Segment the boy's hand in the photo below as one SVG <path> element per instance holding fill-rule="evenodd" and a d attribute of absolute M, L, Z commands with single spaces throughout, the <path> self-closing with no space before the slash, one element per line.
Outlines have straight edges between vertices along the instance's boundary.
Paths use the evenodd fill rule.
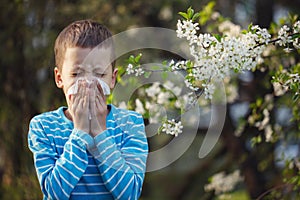
<path fill-rule="evenodd" d="M 101 85 L 97 82 L 99 81 L 96 81 L 92 83 L 90 94 L 89 104 L 90 104 L 91 119 L 90 134 L 94 137 L 105 130 L 106 130 L 106 119 L 107 111 L 106 98 L 104 94 Z"/>
<path fill-rule="evenodd" d="M 74 128 L 84 131 L 84 132 L 88 133 L 90 132 L 89 115 L 89 98 L 90 88 L 88 87 L 86 82 L 81 81 L 80 80 L 78 89 L 78 93 L 74 95 L 71 95 L 70 100 L 70 112 L 74 124 Z"/>

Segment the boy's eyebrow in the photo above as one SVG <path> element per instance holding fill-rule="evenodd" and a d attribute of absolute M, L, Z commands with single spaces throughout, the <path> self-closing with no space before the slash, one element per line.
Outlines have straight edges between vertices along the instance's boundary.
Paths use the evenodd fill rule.
<path fill-rule="evenodd" d="M 83 70 L 83 68 L 85 67 L 80 64 L 76 64 L 73 66 L 73 70 Z"/>
<path fill-rule="evenodd" d="M 106 71 L 110 68 L 106 67 L 105 69 L 100 66 L 102 65 L 94 65 L 96 66 L 86 65 L 86 66 L 82 64 L 74 64 L 72 70 L 73 71 L 79 71 L 77 70 L 83 71 L 90 70 L 94 72 L 103 73 L 108 72 Z M 88 69 L 89 68 L 91 69 Z"/>
<path fill-rule="evenodd" d="M 97 66 L 92 70 L 95 71 L 106 72 L 108 69 L 108 67 L 104 68 L 98 67 Z"/>

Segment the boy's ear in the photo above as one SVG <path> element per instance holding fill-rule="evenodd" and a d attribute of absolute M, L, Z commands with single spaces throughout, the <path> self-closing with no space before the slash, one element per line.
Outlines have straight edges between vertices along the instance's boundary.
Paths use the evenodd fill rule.
<path fill-rule="evenodd" d="M 62 78 L 61 75 L 60 70 L 56 67 L 55 66 L 54 71 L 55 82 L 58 88 L 62 88 L 63 86 Z"/>
<path fill-rule="evenodd" d="M 112 74 L 112 79 L 111 83 L 110 88 L 113 89 L 116 83 L 117 76 L 118 72 L 118 70 L 119 69 L 115 68 Z"/>

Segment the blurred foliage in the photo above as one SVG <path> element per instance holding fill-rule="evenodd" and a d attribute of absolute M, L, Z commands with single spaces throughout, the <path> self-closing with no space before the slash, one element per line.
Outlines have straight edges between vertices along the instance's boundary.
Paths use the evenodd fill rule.
<path fill-rule="evenodd" d="M 78 19 L 89 18 L 99 21 L 109 27 L 114 34 L 135 27 L 154 26 L 174 29 L 178 18 L 177 13 L 192 6 L 195 10 L 199 10 L 210 1 L 158 0 L 149 1 L 135 0 L 88 0 L 2 0 L 0 7 L 0 45 L 0 85 L 0 106 L 0 199 L 8 200 L 33 200 L 42 198 L 34 169 L 32 156 L 27 147 L 27 135 L 29 120 L 36 114 L 53 109 L 65 104 L 63 93 L 55 87 L 53 76 L 54 63 L 53 56 L 53 47 L 56 36 L 66 25 Z M 207 158 L 200 160 L 195 156 L 202 141 L 202 133 L 206 130 L 199 130 L 199 135 L 187 153 L 174 163 L 163 170 L 147 174 L 141 199 L 145 200 L 160 199 L 212 199 L 213 195 L 204 192 L 203 188 L 209 177 L 221 169 L 229 169 L 236 165 L 240 165 L 248 179 L 244 184 L 245 190 L 232 195 L 237 199 L 241 199 L 245 196 L 257 197 L 269 188 L 281 182 L 281 173 L 274 166 L 274 144 L 259 144 L 256 149 L 246 150 L 249 140 L 243 136 L 238 139 L 232 136 L 235 128 L 229 114 L 219 146 Z M 226 17 L 243 24 L 253 21 L 258 24 L 260 18 L 256 16 L 257 9 L 254 1 L 249 2 L 238 0 L 220 0 L 215 3 L 216 9 Z M 241 101 L 250 100 L 255 103 L 254 97 L 262 97 L 270 87 L 264 80 L 270 81 L 270 73 L 255 73 L 255 81 L 245 86 L 241 83 Z M 267 1 L 258 1 L 267 3 L 267 8 L 287 9 L 299 14 L 299 1 Z M 278 66 L 278 63 L 285 63 L 289 62 L 284 56 L 278 57 L 279 61 L 273 58 L 269 60 L 268 66 Z M 246 126 L 244 133 L 259 134 L 255 129 Z M 210 7 L 207 7 L 208 11 L 202 13 L 203 23 L 207 22 Z M 294 111 L 294 115 L 299 117 L 299 109 Z M 187 163 L 191 163 L 190 167 L 183 168 Z M 241 7 L 245 12 L 243 16 L 240 12 Z M 275 77 L 284 79 L 284 76 L 279 75 Z M 295 173 L 286 170 L 287 174 Z"/>

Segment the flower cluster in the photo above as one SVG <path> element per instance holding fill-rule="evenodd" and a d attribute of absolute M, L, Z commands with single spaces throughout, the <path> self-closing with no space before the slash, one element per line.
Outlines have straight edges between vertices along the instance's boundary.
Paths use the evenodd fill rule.
<path fill-rule="evenodd" d="M 140 76 L 144 74 L 144 72 L 143 68 L 140 67 L 140 65 L 134 67 L 134 65 L 130 63 L 129 63 L 126 69 L 127 74 L 135 74 L 135 76 Z"/>
<path fill-rule="evenodd" d="M 252 69 L 262 62 L 262 58 L 261 56 L 266 48 L 266 45 L 272 42 L 270 34 L 266 28 L 261 28 L 257 25 L 250 25 L 247 31 L 241 31 L 241 28 L 229 21 L 225 21 L 221 23 L 218 30 L 223 36 L 206 33 L 197 33 L 200 30 L 199 23 L 193 22 L 194 16 L 186 17 L 188 15 L 183 15 L 186 20 L 178 20 L 177 25 L 177 36 L 180 38 L 184 38 L 189 42 L 190 52 L 193 57 L 193 61 L 181 61 L 178 63 L 172 63 L 172 70 L 177 69 L 181 69 L 185 70 L 189 73 L 186 77 L 186 85 L 193 90 L 197 90 L 197 87 L 203 87 L 206 98 L 211 99 L 215 89 L 212 85 L 212 80 L 222 80 L 229 75 L 231 71 L 239 72 Z M 297 21 L 292 28 L 285 25 L 279 30 L 278 37 L 275 41 L 281 46 L 288 46 L 291 42 L 295 48 L 299 48 L 300 21 Z M 187 63 L 191 66 L 183 66 Z M 291 37 L 296 35 L 298 37 Z"/>
<path fill-rule="evenodd" d="M 241 171 L 237 170 L 232 173 L 227 175 L 226 176 L 225 172 L 221 172 L 214 175 L 210 178 L 210 183 L 206 185 L 205 185 L 204 189 L 207 191 L 214 191 L 217 195 L 228 192 L 232 191 L 237 184 L 238 183 L 242 181 L 243 181 L 243 177 L 241 177 L 240 172 Z"/>
<path fill-rule="evenodd" d="M 293 99 L 296 100 L 300 97 L 300 75 L 299 73 L 300 65 L 295 65 L 297 66 L 292 67 L 289 71 L 285 69 L 278 70 L 274 76 L 272 77 L 273 79 L 273 84 L 274 92 L 275 96 L 280 96 L 284 95 L 287 91 L 290 91 L 294 94 Z"/>
<path fill-rule="evenodd" d="M 285 25 L 282 27 L 281 28 L 278 33 L 278 38 L 281 39 L 276 42 L 281 46 L 285 46 L 288 43 L 292 42 L 292 39 L 289 33 L 290 32 L 290 28 L 286 25 Z"/>
<path fill-rule="evenodd" d="M 292 43 L 295 48 L 300 48 L 300 42 L 299 38 L 300 30 L 300 21 L 298 21 L 291 27 L 285 25 L 278 31 L 278 39 L 274 40 L 271 40 L 271 36 L 267 29 L 261 28 L 257 25 L 250 25 L 247 31 L 241 30 L 240 26 L 236 25 L 229 21 L 225 21 L 221 23 L 218 29 L 224 36 L 205 33 L 198 33 L 200 29 L 199 23 L 194 22 L 193 16 L 184 20 L 178 20 L 176 33 L 178 38 L 185 38 L 189 44 L 189 50 L 193 58 L 192 60 L 180 61 L 176 62 L 172 60 L 169 64 L 170 71 L 174 71 L 183 70 L 187 72 L 185 79 L 186 86 L 193 91 L 197 91 L 200 87 L 204 90 L 205 98 L 211 99 L 215 91 L 213 80 L 224 80 L 224 78 L 229 77 L 232 71 L 239 72 L 252 69 L 254 68 L 263 61 L 262 56 L 267 46 L 271 42 L 275 42 L 281 46 L 288 46 Z M 127 67 L 127 74 L 134 74 L 137 76 L 144 74 L 146 72 L 138 65 L 134 65 L 135 61 L 134 59 Z"/>
<path fill-rule="evenodd" d="M 294 27 L 294 34 L 300 34 L 300 21 L 297 21 L 294 25 L 293 29 Z M 293 42 L 293 46 L 298 49 L 300 49 L 300 38 L 298 37 L 294 39 Z"/>
<path fill-rule="evenodd" d="M 194 13 L 193 9 L 189 9 L 187 13 L 180 13 L 185 19 L 177 21 L 177 37 L 186 39 L 189 45 L 189 51 L 193 59 L 177 61 L 171 60 L 166 69 L 156 71 L 182 71 L 185 76 L 185 85 L 192 91 L 188 94 L 181 94 L 181 87 L 176 87 L 170 81 L 164 84 L 156 83 L 149 87 L 146 87 L 139 97 L 144 100 L 135 99 L 135 105 L 136 111 L 141 113 L 149 118 L 150 123 L 158 123 L 163 119 L 162 106 L 165 108 L 171 105 L 176 109 L 185 110 L 189 104 L 196 103 L 199 97 L 203 93 L 206 99 L 211 99 L 218 88 L 214 84 L 214 80 L 229 80 L 233 72 L 240 72 L 248 70 L 252 70 L 263 61 L 262 56 L 265 56 L 270 50 L 267 45 L 274 42 L 280 46 L 287 46 L 288 48 L 292 45 L 296 48 L 300 47 L 299 41 L 300 29 L 300 21 L 295 22 L 293 26 L 289 26 L 285 25 L 279 30 L 277 39 L 271 39 L 271 35 L 268 30 L 255 25 L 249 25 L 248 30 L 242 30 L 240 26 L 234 24 L 227 20 L 220 23 L 217 30 L 220 34 L 200 33 L 200 24 L 195 21 L 199 18 L 199 13 Z M 268 141 L 272 141 L 274 136 L 272 128 L 269 124 L 269 109 L 265 109 L 262 115 L 258 115 L 254 118 L 249 117 L 249 123 L 264 131 Z M 141 54 L 136 57 L 131 56 L 128 60 L 127 74 L 133 74 L 136 76 L 144 75 L 146 77 L 155 71 L 155 69 L 143 69 L 139 63 Z M 273 83 L 276 94 L 280 95 L 286 92 L 287 88 L 299 88 L 299 74 L 295 73 L 288 77 L 290 82 L 281 81 Z M 163 129 L 167 134 L 178 135 L 180 132 L 177 126 L 181 127 L 174 121 L 170 120 L 163 125 Z M 231 102 L 238 96 L 236 88 L 231 87 L 228 91 L 231 95 L 228 101 Z M 299 91 L 295 89 L 295 95 L 300 97 Z"/>
<path fill-rule="evenodd" d="M 291 43 L 295 49 L 300 49 L 300 42 L 299 38 L 300 30 L 300 21 L 296 21 L 293 26 L 292 28 L 286 25 L 285 25 L 282 27 L 280 29 L 278 33 L 278 39 L 279 39 L 276 43 L 280 45 L 281 46 L 287 46 L 287 48 L 285 50 L 289 51 L 290 49 L 289 47 Z M 292 36 L 297 36 L 298 34 L 298 37 L 294 37 Z"/>
<path fill-rule="evenodd" d="M 162 126 L 162 127 L 161 131 L 167 134 L 174 135 L 176 138 L 181 132 L 182 134 L 182 129 L 183 127 L 181 121 L 177 122 L 176 123 L 175 119 L 171 119 L 173 120 L 167 120 Z"/>
<path fill-rule="evenodd" d="M 126 70 L 126 73 L 130 75 L 131 74 L 135 74 L 135 76 L 140 76 L 144 74 L 145 72 L 143 68 L 141 66 L 139 62 L 142 56 L 141 52 L 139 55 L 135 57 L 131 55 L 128 59 L 127 61 L 128 63 Z"/>
<path fill-rule="evenodd" d="M 225 30 L 227 34 L 226 37 L 215 36 L 207 33 L 201 34 L 203 33 L 197 34 L 197 32 L 200 28 L 198 23 L 194 23 L 190 20 L 182 21 L 178 19 L 177 28 L 177 36 L 180 38 L 185 38 L 189 42 L 190 52 L 193 57 L 193 67 L 183 67 L 183 62 L 181 61 L 177 66 L 181 66 L 182 69 L 190 69 L 186 78 L 187 86 L 194 90 L 195 90 L 195 83 L 201 82 L 204 89 L 205 97 L 211 99 L 215 89 L 212 84 L 212 80 L 221 80 L 228 76 L 232 69 L 237 72 L 245 70 L 249 70 L 255 67 L 261 59 L 261 55 L 265 48 L 265 45 L 257 45 L 260 44 L 267 44 L 270 40 L 271 36 L 266 29 L 263 29 L 257 26 L 251 26 L 250 31 L 244 34 L 241 33 L 237 34 L 238 27 L 228 23 L 221 26 L 221 30 Z M 232 26 L 235 31 L 229 31 Z M 172 65 L 176 66 L 176 64 Z"/>
<path fill-rule="evenodd" d="M 196 23 L 193 23 L 192 20 L 188 20 L 184 21 L 178 20 L 177 26 L 177 30 L 176 31 L 179 38 L 183 38 L 184 37 L 188 39 L 188 40 L 192 39 L 199 29 L 198 25 L 200 24 Z"/>

